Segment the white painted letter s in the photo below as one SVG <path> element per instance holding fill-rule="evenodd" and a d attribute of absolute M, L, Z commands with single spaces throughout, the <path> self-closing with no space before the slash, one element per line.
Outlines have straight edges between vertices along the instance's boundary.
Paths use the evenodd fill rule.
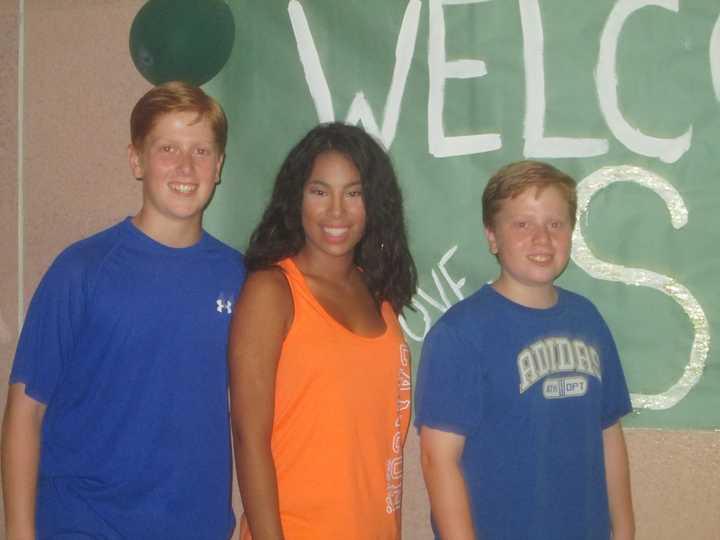
<path fill-rule="evenodd" d="M 710 339 L 708 319 L 700 304 L 686 287 L 670 277 L 644 269 L 620 266 L 599 260 L 592 253 L 584 239 L 581 225 L 583 216 L 588 210 L 591 197 L 614 182 L 634 182 L 653 191 L 663 199 L 670 213 L 673 228 L 678 229 L 686 225 L 688 212 L 682 197 L 672 185 L 661 177 L 639 167 L 627 166 L 603 167 L 589 175 L 578 184 L 578 201 L 577 226 L 573 234 L 572 260 L 591 276 L 598 279 L 653 288 L 669 296 L 679 304 L 690 320 L 694 330 L 693 342 L 688 361 L 681 376 L 670 388 L 659 394 L 631 394 L 633 407 L 660 410 L 671 408 L 686 396 L 701 378 L 709 351 Z"/>

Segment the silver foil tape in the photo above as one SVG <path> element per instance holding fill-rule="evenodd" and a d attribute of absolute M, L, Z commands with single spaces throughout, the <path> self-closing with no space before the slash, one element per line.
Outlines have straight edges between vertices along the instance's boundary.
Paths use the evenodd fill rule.
<path fill-rule="evenodd" d="M 630 285 L 650 287 L 670 297 L 681 306 L 691 322 L 694 334 L 688 361 L 680 377 L 664 392 L 653 394 L 631 393 L 633 407 L 660 410 L 671 408 L 684 398 L 700 379 L 703 373 L 710 346 L 710 334 L 708 320 L 700 304 L 687 288 L 672 278 L 649 270 L 622 266 L 602 261 L 594 256 L 583 237 L 582 222 L 587 216 L 592 197 L 607 186 L 619 182 L 633 182 L 654 192 L 663 199 L 670 214 L 673 227 L 677 230 L 687 224 L 688 211 L 680 194 L 669 182 L 657 175 L 640 167 L 627 165 L 604 167 L 590 174 L 578 184 L 577 226 L 573 234 L 572 260 L 593 278 L 624 283 Z"/>

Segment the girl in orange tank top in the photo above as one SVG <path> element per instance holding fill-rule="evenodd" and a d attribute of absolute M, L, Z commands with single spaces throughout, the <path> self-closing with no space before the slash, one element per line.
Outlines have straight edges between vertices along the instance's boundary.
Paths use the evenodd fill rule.
<path fill-rule="evenodd" d="M 338 123 L 316 126 L 292 149 L 278 173 L 272 198 L 250 242 L 245 261 L 251 272 L 233 313 L 229 352 L 231 404 L 237 473 L 245 514 L 241 522 L 242 540 L 399 540 L 402 490 L 402 451 L 410 415 L 410 358 L 396 316 L 409 303 L 416 286 L 415 268 L 407 246 L 400 191 L 389 157 L 363 129 Z"/>

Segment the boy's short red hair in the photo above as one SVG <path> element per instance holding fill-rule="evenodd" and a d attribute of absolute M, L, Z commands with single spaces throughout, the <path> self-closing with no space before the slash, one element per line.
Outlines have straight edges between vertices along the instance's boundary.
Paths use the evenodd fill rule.
<path fill-rule="evenodd" d="M 576 183 L 574 179 L 553 166 L 543 162 L 528 160 L 511 163 L 503 167 L 492 176 L 483 193 L 482 202 L 483 223 L 486 228 L 492 228 L 495 217 L 500 210 L 502 201 L 509 198 L 513 198 L 531 187 L 536 187 L 541 190 L 549 186 L 557 187 L 564 195 L 568 204 L 572 228 L 575 226 L 577 205 Z"/>
<path fill-rule="evenodd" d="M 216 146 L 220 153 L 224 155 L 227 138 L 227 121 L 224 111 L 217 101 L 198 87 L 182 81 L 170 81 L 157 86 L 148 91 L 137 103 L 133 109 L 130 117 L 131 139 L 132 145 L 138 149 L 142 148 L 145 139 L 152 129 L 160 116 L 170 113 L 179 112 L 193 112 L 198 114 L 198 120 L 207 119 L 213 132 Z"/>

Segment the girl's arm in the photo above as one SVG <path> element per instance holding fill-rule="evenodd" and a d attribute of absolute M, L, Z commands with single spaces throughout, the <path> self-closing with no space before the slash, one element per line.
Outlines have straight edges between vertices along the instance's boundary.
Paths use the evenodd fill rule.
<path fill-rule="evenodd" d="M 629 466 L 626 446 L 620 422 L 617 422 L 603 431 L 603 443 L 609 506 L 613 540 L 632 540 L 635 535 L 635 527 L 631 493 Z"/>
<path fill-rule="evenodd" d="M 421 463 L 424 477 L 430 500 L 432 516 L 441 538 L 445 540 L 475 540 L 468 495 L 463 475 L 460 466 L 460 460 L 465 442 L 464 436 L 423 426 L 420 431 Z"/>
<path fill-rule="evenodd" d="M 229 341 L 229 365 L 231 410 L 237 477 L 245 514 L 253 540 L 283 540 L 283 535 L 279 513 L 276 474 L 271 452 L 271 439 L 274 413 L 275 379 L 279 354 L 293 316 L 292 296 L 286 280 L 280 269 L 269 269 L 250 274 L 234 309 Z"/>
<path fill-rule="evenodd" d="M 16 383 L 9 386 L 8 395 L 2 429 L 2 480 L 6 536 L 7 540 L 35 540 L 35 515 L 41 427 L 46 406 L 26 395 L 24 383 Z"/>

